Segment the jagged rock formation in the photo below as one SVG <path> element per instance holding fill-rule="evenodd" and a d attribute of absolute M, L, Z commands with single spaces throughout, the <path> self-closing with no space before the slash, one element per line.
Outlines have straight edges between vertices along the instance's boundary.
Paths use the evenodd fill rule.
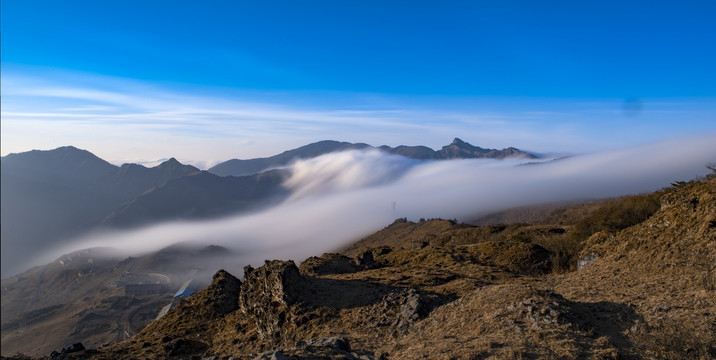
<path fill-rule="evenodd" d="M 356 260 L 344 255 L 335 253 L 328 253 L 324 254 L 320 257 L 311 257 L 307 259 L 301 264 L 300 269 L 301 273 L 309 275 L 316 275 L 337 274 L 357 272 L 365 269 L 367 265 L 365 264 L 375 264 L 375 261 L 372 261 L 372 253 L 366 252 L 367 256 L 361 257 L 357 262 Z"/>
<path fill-rule="evenodd" d="M 467 158 L 489 158 L 502 159 L 512 157 L 533 159 L 537 156 L 522 151 L 513 147 L 506 148 L 501 150 L 491 149 L 486 149 L 472 145 L 456 137 L 451 144 L 442 147 L 442 149 L 436 152 L 436 157 L 442 159 Z"/>
<path fill-rule="evenodd" d="M 222 269 L 220 270 L 214 275 L 212 284 L 210 286 L 206 291 L 210 293 L 209 295 L 211 314 L 215 316 L 222 316 L 234 311 L 239 307 L 236 300 L 241 292 L 242 284 L 240 280 Z"/>
<path fill-rule="evenodd" d="M 501 150 L 493 149 L 486 149 L 472 145 L 458 138 L 454 138 L 451 144 L 447 145 L 436 151 L 424 146 L 406 146 L 402 145 L 394 148 L 387 146 L 380 146 L 379 149 L 389 153 L 422 160 L 468 159 L 477 158 L 486 158 L 497 159 L 514 158 L 535 159 L 535 155 L 522 151 L 513 147 L 506 148 Z"/>
<path fill-rule="evenodd" d="M 242 312 L 254 319 L 261 339 L 272 345 L 278 345 L 287 339 L 282 336 L 282 330 L 286 324 L 291 324 L 296 316 L 296 310 L 292 309 L 301 299 L 301 289 L 304 282 L 294 262 L 267 261 L 265 265 L 257 269 L 253 269 L 249 266 L 245 268 L 244 279 L 239 297 L 239 304 Z"/>

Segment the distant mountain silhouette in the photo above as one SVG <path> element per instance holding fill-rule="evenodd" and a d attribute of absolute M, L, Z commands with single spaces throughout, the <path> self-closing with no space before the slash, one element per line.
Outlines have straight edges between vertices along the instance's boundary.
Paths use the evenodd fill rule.
<path fill-rule="evenodd" d="M 513 147 L 509 147 L 501 150 L 491 149 L 486 149 L 472 145 L 456 137 L 451 144 L 443 147 L 441 150 L 437 151 L 441 159 L 470 158 L 491 158 L 495 159 L 516 158 L 536 158 L 535 155 L 522 151 Z"/>
<path fill-rule="evenodd" d="M 307 145 L 291 150 L 289 150 L 277 155 L 265 158 L 258 158 L 245 160 L 233 159 L 216 165 L 208 169 L 207 171 L 216 175 L 223 176 L 242 176 L 256 174 L 271 168 L 287 165 L 293 160 L 303 158 L 313 158 L 324 154 L 352 149 L 363 149 L 371 146 L 369 145 L 360 143 L 356 144 L 345 142 L 326 140 Z"/>
<path fill-rule="evenodd" d="M 171 180 L 198 173 L 201 171 L 193 166 L 180 164 L 175 158 L 170 159 L 154 167 L 149 168 L 136 164 L 124 164 L 114 172 L 98 180 L 97 185 L 101 190 L 113 196 L 115 201 L 125 202 L 154 188 L 162 185 Z"/>
<path fill-rule="evenodd" d="M 426 160 L 437 159 L 439 158 L 436 152 L 432 149 L 428 147 L 424 146 L 408 146 L 402 145 L 392 148 L 386 145 L 378 147 L 382 151 L 415 159 L 422 160 Z"/>
<path fill-rule="evenodd" d="M 102 221 L 102 225 L 121 228 L 146 224 L 162 221 L 195 218 L 206 218 L 225 215 L 247 210 L 252 210 L 264 205 L 283 199 L 287 193 L 281 185 L 289 174 L 280 170 L 273 170 L 250 176 L 236 177 L 231 176 L 221 177 L 205 171 L 174 179 L 152 189 L 124 204 L 111 213 Z"/>
<path fill-rule="evenodd" d="M 9 174 L 22 179 L 34 181 L 47 181 L 54 184 L 72 182 L 89 183 L 101 177 L 116 171 L 117 167 L 85 150 L 78 149 L 72 146 L 65 146 L 52 150 L 46 151 L 36 150 L 20 153 L 10 154 L 2 158 L 2 164 L 3 176 Z"/>
<path fill-rule="evenodd" d="M 5 156 L 0 163 L 2 177 L 0 195 L 2 199 L 0 213 L 2 244 L 2 275 L 19 266 L 38 250 L 64 239 L 76 236 L 100 223 L 109 213 L 122 204 L 141 194 L 170 180 L 200 172 L 194 167 L 180 164 L 175 159 L 171 159 L 153 168 L 128 163 L 119 168 L 84 150 L 67 146 L 47 151 L 33 151 Z"/>
<path fill-rule="evenodd" d="M 207 170 L 211 173 L 222 176 L 241 176 L 259 173 L 268 169 L 286 165 L 295 160 L 311 158 L 333 152 L 337 152 L 352 149 L 374 148 L 372 146 L 362 143 L 353 143 L 333 141 L 321 141 L 311 144 L 270 157 L 245 160 L 231 159 Z M 517 158 L 537 158 L 533 154 L 511 147 L 500 150 L 479 148 L 463 141 L 456 137 L 452 143 L 437 151 L 425 146 L 408 146 L 402 145 L 394 148 L 384 145 L 376 148 L 382 151 L 393 154 L 420 160 L 444 160 L 461 158 L 465 159 L 472 158 L 482 158 L 503 159 L 512 157 Z"/>
<path fill-rule="evenodd" d="M 428 147 L 422 146 L 407 146 L 403 145 L 393 148 L 385 145 L 378 148 L 381 150 L 393 154 L 424 160 L 430 159 L 437 160 L 484 158 L 498 159 L 513 158 L 537 158 L 533 154 L 511 147 L 500 150 L 494 149 L 486 149 L 472 145 L 456 137 L 450 145 L 443 146 L 441 150 L 435 151 Z"/>

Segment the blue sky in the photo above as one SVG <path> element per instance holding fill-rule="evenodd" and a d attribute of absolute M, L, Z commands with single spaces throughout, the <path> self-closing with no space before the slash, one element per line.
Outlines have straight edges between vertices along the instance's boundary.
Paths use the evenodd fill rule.
<path fill-rule="evenodd" d="M 33 1 L 3 0 L 0 4 L 2 67 L 2 154 L 71 144 L 87 149 L 111 161 L 149 161 L 171 156 L 194 163 L 267 155 L 323 138 L 366 142 L 376 145 L 423 144 L 437 148 L 458 136 L 476 145 L 495 147 L 515 146 L 529 150 L 583 152 L 697 133 L 716 133 L 716 3 L 709 1 L 580 2 L 570 1 L 446 1 L 216 1 L 212 3 L 191 1 Z"/>

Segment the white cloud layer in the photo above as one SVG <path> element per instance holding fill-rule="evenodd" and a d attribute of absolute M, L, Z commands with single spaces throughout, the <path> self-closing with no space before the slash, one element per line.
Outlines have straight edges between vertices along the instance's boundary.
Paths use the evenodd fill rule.
<path fill-rule="evenodd" d="M 76 249 L 108 246 L 134 252 L 155 250 L 179 242 L 222 245 L 238 251 L 235 271 L 249 263 L 258 265 L 265 259 L 279 258 L 301 260 L 309 256 L 337 249 L 378 230 L 400 217 L 411 219 L 442 217 L 466 221 L 480 215 L 518 206 L 549 202 L 610 197 L 656 190 L 678 180 L 687 180 L 707 172 L 705 164 L 716 161 L 716 136 L 710 135 L 668 141 L 614 151 L 589 154 L 533 165 L 520 165 L 520 161 L 470 160 L 438 161 L 415 161 L 375 152 L 350 151 L 297 162 L 290 166 L 294 175 L 285 184 L 297 194 L 284 203 L 263 212 L 209 221 L 161 224 L 133 231 L 94 235 L 77 241 L 72 246 L 54 250 L 42 259 L 48 260 Z"/>

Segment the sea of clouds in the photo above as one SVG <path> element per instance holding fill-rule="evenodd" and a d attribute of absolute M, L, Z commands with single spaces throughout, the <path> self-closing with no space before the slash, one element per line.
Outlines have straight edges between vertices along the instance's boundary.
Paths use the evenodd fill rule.
<path fill-rule="evenodd" d="M 259 265 L 266 259 L 292 259 L 298 261 L 343 247 L 390 224 L 397 218 L 405 217 L 414 221 L 420 218 L 441 218 L 468 221 L 480 216 L 519 206 L 562 201 L 605 198 L 653 191 L 668 186 L 675 181 L 691 179 L 709 172 L 705 165 L 716 160 L 716 136 L 709 135 L 667 141 L 606 152 L 579 155 L 561 159 L 529 160 L 494 160 L 480 159 L 437 161 L 421 161 L 388 154 L 375 150 L 334 153 L 311 159 L 297 161 L 286 167 L 292 174 L 283 185 L 293 193 L 285 202 L 267 210 L 206 221 L 168 222 L 130 231 L 93 234 L 61 248 L 53 249 L 42 256 L 42 261 L 48 262 L 65 253 L 89 247 L 113 247 L 127 254 L 135 254 L 156 250 L 177 243 L 193 243 L 199 245 L 222 245 L 237 252 L 235 272 L 246 264 Z"/>

